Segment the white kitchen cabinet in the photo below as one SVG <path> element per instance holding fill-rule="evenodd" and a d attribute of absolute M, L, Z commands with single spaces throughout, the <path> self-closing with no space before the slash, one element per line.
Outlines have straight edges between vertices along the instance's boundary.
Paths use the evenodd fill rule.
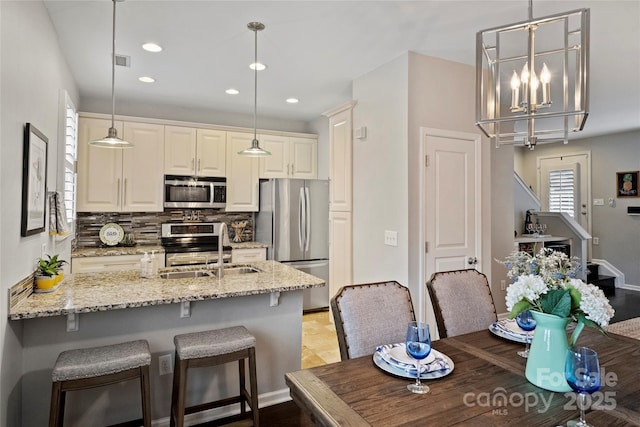
<path fill-rule="evenodd" d="M 317 179 L 317 140 L 308 138 L 292 137 L 269 135 L 260 135 L 259 138 L 261 147 L 272 153 L 270 156 L 260 158 L 260 178 L 284 178 Z"/>
<path fill-rule="evenodd" d="M 231 212 L 236 212 L 259 211 L 259 192 L 258 188 L 259 182 L 259 159 L 255 157 L 242 156 L 237 153 L 249 147 L 253 139 L 253 134 L 249 133 L 235 132 L 227 132 L 226 137 L 227 148 L 226 151 L 226 172 L 227 180 L 226 211 Z"/>
<path fill-rule="evenodd" d="M 231 263 L 246 263 L 262 261 L 266 261 L 266 248 L 247 248 L 243 249 L 233 248 L 231 255 L 232 256 Z"/>
<path fill-rule="evenodd" d="M 329 167 L 330 185 L 330 211 L 352 211 L 352 109 L 348 108 L 329 117 L 329 149 L 330 163 Z"/>
<path fill-rule="evenodd" d="M 178 126 L 165 126 L 165 150 L 164 173 L 168 175 L 178 175 L 212 177 L 225 177 L 226 167 L 226 131 L 210 129 L 200 129 Z"/>
<path fill-rule="evenodd" d="M 329 266 L 329 295 L 335 295 L 342 286 L 353 284 L 352 261 L 352 212 L 329 212 L 329 257 L 330 261 Z"/>
<path fill-rule="evenodd" d="M 137 255 L 92 256 L 94 257 L 82 257 L 72 258 L 71 265 L 71 273 L 98 272 L 112 271 L 133 270 L 140 270 L 140 261 L 144 255 L 135 254 Z M 164 254 L 155 254 L 159 268 L 165 267 L 165 259 Z"/>
<path fill-rule="evenodd" d="M 88 145 L 88 141 L 105 136 L 111 124 L 111 120 L 92 118 L 81 118 L 79 122 L 77 210 L 81 212 L 154 212 L 163 210 L 164 125 L 129 122 L 115 122 L 119 136 L 133 143 L 134 147 L 121 149 L 97 147 Z"/>

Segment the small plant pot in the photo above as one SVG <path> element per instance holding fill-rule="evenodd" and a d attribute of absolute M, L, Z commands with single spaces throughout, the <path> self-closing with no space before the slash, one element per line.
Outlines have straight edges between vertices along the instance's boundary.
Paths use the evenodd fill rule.
<path fill-rule="evenodd" d="M 36 289 L 45 292 L 49 291 L 53 291 L 59 280 L 57 275 L 52 276 L 36 276 L 35 281 L 36 285 Z"/>
<path fill-rule="evenodd" d="M 61 271 L 59 271 L 57 275 L 55 277 L 55 283 L 57 284 L 61 282 L 63 277 L 63 272 Z"/>

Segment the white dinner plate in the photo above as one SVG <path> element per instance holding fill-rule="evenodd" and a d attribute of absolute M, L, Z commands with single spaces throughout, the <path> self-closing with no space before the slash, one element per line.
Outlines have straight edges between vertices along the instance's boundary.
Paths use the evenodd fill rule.
<path fill-rule="evenodd" d="M 493 323 L 489 326 L 489 330 L 494 334 L 500 337 L 508 340 L 517 342 L 522 343 L 526 343 L 527 339 L 526 331 L 522 330 L 517 324 L 515 320 L 508 319 L 504 319 Z M 529 339 L 529 343 L 532 340 L 535 332 L 535 330 L 530 332 Z"/>
<path fill-rule="evenodd" d="M 395 344 L 390 344 L 385 346 L 393 362 L 397 362 L 401 367 L 405 365 L 414 365 L 414 359 L 409 356 L 406 351 L 405 343 L 399 343 Z M 430 353 L 422 362 L 422 364 L 427 364 L 432 362 L 436 359 L 434 353 Z"/>
<path fill-rule="evenodd" d="M 407 378 L 415 379 L 416 375 L 415 368 L 409 369 L 404 369 L 393 363 L 393 359 L 389 358 L 386 361 L 383 356 L 384 352 L 376 350 L 373 355 L 373 361 L 375 365 L 384 371 L 395 376 Z M 434 354 L 433 361 L 437 358 L 446 364 L 446 368 L 427 372 L 422 372 L 420 376 L 421 379 L 437 379 L 449 375 L 454 370 L 454 362 L 446 355 L 432 348 L 431 354 Z"/>

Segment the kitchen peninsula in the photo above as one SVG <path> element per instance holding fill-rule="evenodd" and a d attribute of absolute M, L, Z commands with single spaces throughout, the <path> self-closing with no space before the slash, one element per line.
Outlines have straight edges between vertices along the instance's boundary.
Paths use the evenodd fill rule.
<path fill-rule="evenodd" d="M 258 388 L 261 406 L 288 400 L 288 390 L 284 382 L 284 373 L 300 369 L 302 310 L 302 289 L 325 285 L 322 280 L 274 261 L 250 263 L 260 272 L 241 274 L 228 274 L 222 279 L 210 277 L 167 279 L 159 278 L 141 279 L 137 271 L 72 274 L 65 276 L 59 289 L 51 294 L 34 294 L 10 309 L 9 318 L 23 323 L 23 397 L 23 425 L 45 425 L 48 414 L 52 367 L 58 354 L 67 349 L 97 346 L 137 339 L 148 339 L 152 353 L 152 407 L 154 421 L 168 418 L 172 375 L 158 375 L 158 356 L 174 352 L 173 337 L 177 334 L 218 328 L 242 324 L 257 338 L 256 350 L 258 361 Z M 70 395 L 67 417 L 73 425 L 105 425 L 136 417 L 139 410 L 139 399 L 136 385 L 132 382 Z M 234 363 L 198 373 L 191 383 L 189 400 L 212 399 L 232 394 L 237 386 L 237 368 Z M 199 423 L 211 418 L 196 418 Z M 213 412 L 209 417 L 223 414 Z"/>

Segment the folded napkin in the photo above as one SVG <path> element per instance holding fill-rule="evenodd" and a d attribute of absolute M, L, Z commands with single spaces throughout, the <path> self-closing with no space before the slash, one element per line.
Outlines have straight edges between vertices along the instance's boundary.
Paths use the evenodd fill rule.
<path fill-rule="evenodd" d="M 527 332 L 523 330 L 518 326 L 516 320 L 505 319 L 499 321 L 495 323 L 496 328 L 508 335 L 523 340 L 527 338 Z M 529 336 L 532 338 L 536 330 L 531 331 Z"/>
<path fill-rule="evenodd" d="M 404 350 L 405 343 L 401 343 L 397 344 L 377 346 L 376 351 L 384 361 L 393 366 L 411 373 L 415 374 L 416 371 L 415 364 L 403 362 L 392 356 L 391 351 L 393 348 L 401 346 Z M 420 368 L 420 372 L 421 374 L 451 369 L 448 363 L 437 350 L 432 350 L 433 359 L 430 355 L 426 360 L 431 360 L 427 363 L 421 363 Z"/>

